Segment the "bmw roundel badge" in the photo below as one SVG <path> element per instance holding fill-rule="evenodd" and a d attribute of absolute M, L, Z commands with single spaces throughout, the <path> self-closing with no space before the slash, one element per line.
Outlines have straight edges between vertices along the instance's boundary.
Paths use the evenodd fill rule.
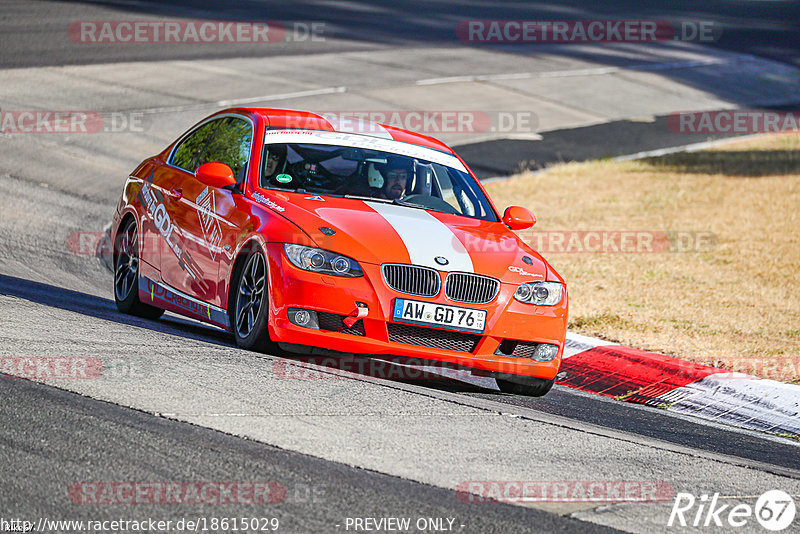
<path fill-rule="evenodd" d="M 442 256 L 438 256 L 433 259 L 440 265 L 447 265 L 449 264 L 449 260 L 446 258 Z"/>

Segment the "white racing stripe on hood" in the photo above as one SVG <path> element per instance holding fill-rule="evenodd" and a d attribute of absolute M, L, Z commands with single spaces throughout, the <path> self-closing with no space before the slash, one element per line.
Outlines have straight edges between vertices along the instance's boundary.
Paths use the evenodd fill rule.
<path fill-rule="evenodd" d="M 383 217 L 399 235 L 407 250 L 412 264 L 430 267 L 438 270 L 449 271 L 474 272 L 474 268 L 469 254 L 464 246 L 447 226 L 424 210 L 376 202 L 364 202 Z M 440 265 L 433 260 L 438 256 L 442 256 L 450 260 L 448 265 Z"/>

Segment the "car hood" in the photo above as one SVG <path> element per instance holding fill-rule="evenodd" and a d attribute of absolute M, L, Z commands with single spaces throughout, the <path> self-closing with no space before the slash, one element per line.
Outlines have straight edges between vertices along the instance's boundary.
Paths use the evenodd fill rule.
<path fill-rule="evenodd" d="M 308 194 L 269 191 L 266 204 L 296 224 L 322 248 L 346 255 L 360 262 L 373 264 L 394 263 L 422 265 L 442 271 L 473 272 L 493 277 L 509 284 L 548 279 L 548 267 L 545 261 L 520 240 L 504 224 L 375 201 L 319 196 Z"/>

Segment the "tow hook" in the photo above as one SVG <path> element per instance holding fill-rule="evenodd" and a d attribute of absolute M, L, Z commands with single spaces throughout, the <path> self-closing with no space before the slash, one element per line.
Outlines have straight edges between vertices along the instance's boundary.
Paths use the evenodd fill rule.
<path fill-rule="evenodd" d="M 367 316 L 368 314 L 368 308 L 366 304 L 362 302 L 356 302 L 356 309 L 343 319 L 344 324 L 349 328 L 350 328 L 359 320 Z"/>

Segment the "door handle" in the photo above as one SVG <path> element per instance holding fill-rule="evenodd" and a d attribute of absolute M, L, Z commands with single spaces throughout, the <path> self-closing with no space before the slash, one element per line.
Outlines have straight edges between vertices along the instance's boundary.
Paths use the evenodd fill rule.
<path fill-rule="evenodd" d="M 178 200 L 182 198 L 183 193 L 181 188 L 173 188 L 173 189 L 169 191 L 169 195 L 176 200 Z"/>

